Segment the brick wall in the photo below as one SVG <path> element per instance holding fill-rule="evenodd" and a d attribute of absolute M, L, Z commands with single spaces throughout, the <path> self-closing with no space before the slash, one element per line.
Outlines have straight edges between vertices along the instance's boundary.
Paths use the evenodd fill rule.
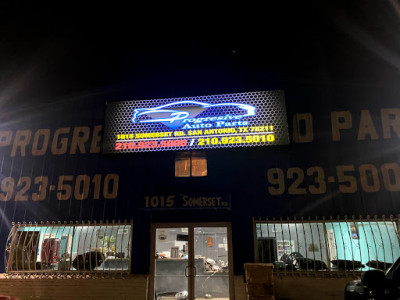
<path fill-rule="evenodd" d="M 147 300 L 148 276 L 129 276 L 114 278 L 110 277 L 102 278 L 80 278 L 78 279 L 57 277 L 51 278 L 44 277 L 42 278 L 7 278 L 4 274 L 0 274 L 0 295 L 9 295 L 17 297 L 21 300 L 79 300 L 105 299 L 120 300 Z M 244 278 L 243 276 L 235 276 L 235 300 L 247 300 Z"/>
<path fill-rule="evenodd" d="M 274 282 L 275 296 L 277 300 L 281 299 L 300 300 L 343 300 L 345 285 L 350 281 L 355 279 L 357 277 L 325 277 L 321 278 L 302 276 L 304 277 L 290 276 L 274 276 Z"/>
<path fill-rule="evenodd" d="M 234 277 L 235 291 L 235 300 L 247 300 L 247 296 L 245 279 L 243 275 L 241 276 L 236 276 Z"/>
<path fill-rule="evenodd" d="M 78 300 L 106 299 L 119 300 L 145 300 L 147 297 L 147 288 L 148 276 L 132 276 L 118 277 L 114 278 L 110 276 L 103 278 L 72 278 L 58 277 L 50 278 L 46 277 L 40 278 L 6 278 L 3 274 L 0 277 L 0 294 L 14 296 L 21 300 L 65 300 L 69 299 Z"/>
<path fill-rule="evenodd" d="M 88 300 L 96 299 L 129 300 L 146 300 L 147 296 L 148 276 L 136 276 L 132 275 L 128 276 L 115 278 L 110 277 L 100 278 L 82 278 L 78 279 L 57 277 L 53 278 L 6 278 L 4 274 L 0 274 L 0 295 L 11 295 L 17 297 L 21 300 Z M 285 299 L 298 300 L 302 299 L 313 300 L 342 300 L 344 293 L 344 287 L 347 282 L 354 279 L 350 277 L 344 278 L 326 278 L 304 277 L 274 276 L 274 287 L 276 299 Z M 243 276 L 235 276 L 235 300 L 247 300 L 246 289 L 246 285 Z"/>

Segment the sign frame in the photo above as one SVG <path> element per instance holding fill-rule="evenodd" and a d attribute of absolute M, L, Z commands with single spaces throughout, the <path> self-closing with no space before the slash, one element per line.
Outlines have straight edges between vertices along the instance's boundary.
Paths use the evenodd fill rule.
<path fill-rule="evenodd" d="M 278 145 L 285 145 L 289 143 L 289 138 L 284 93 L 281 89 L 274 91 L 265 91 L 205 96 L 181 98 L 112 102 L 107 103 L 106 116 L 103 144 L 103 153 L 121 153 L 144 152 L 174 150 L 190 150 Z"/>

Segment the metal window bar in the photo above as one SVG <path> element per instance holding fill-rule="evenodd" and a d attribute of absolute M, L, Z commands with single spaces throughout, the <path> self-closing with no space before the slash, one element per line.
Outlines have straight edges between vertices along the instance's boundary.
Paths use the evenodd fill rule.
<path fill-rule="evenodd" d="M 345 243 L 344 236 L 346 235 L 343 235 L 342 223 L 339 223 L 340 233 L 339 238 L 340 236 L 342 244 L 343 252 L 343 256 L 344 262 L 343 260 L 344 269 L 347 270 L 347 262 L 348 260 L 347 253 L 346 249 L 348 248 L 346 244 Z M 335 235 L 336 237 L 336 234 Z"/>
<path fill-rule="evenodd" d="M 291 242 L 291 238 L 290 231 L 291 233 L 289 226 L 289 224 L 287 224 L 288 230 L 287 229 L 289 237 L 288 240 L 289 238 L 289 244 L 290 250 L 292 246 L 290 240 Z M 282 233 L 284 233 L 283 224 L 282 222 L 281 225 Z M 286 269 L 287 268 L 283 267 L 284 271 L 284 273 L 286 273 Z M 285 241 L 285 237 L 283 237 L 284 242 Z M 280 267 L 281 269 L 281 266 Z"/>
<path fill-rule="evenodd" d="M 105 248 L 104 246 L 106 233 L 107 233 L 107 226 L 102 225 L 98 230 L 97 233 L 102 232 L 100 233 L 104 232 L 104 234 L 103 238 L 101 238 L 100 246 L 100 250 L 101 248 L 103 252 Z M 105 273 L 106 271 L 103 263 L 103 267 L 101 269 L 102 273 Z M 95 245 L 98 246 L 98 244 Z"/>
<path fill-rule="evenodd" d="M 77 247 L 76 256 L 73 260 L 73 268 L 77 269 L 78 272 L 82 271 L 81 268 L 81 264 L 82 256 L 79 256 L 79 251 L 81 242 L 81 238 L 79 238 L 78 237 Z M 83 225 L 81 226 L 74 227 L 76 228 L 76 235 L 79 237 L 81 236 Z M 72 242 L 75 243 L 75 240 Z M 74 265 L 75 262 L 75 267 Z M 78 221 L 77 224 L 78 225 Z M 76 236 L 75 237 L 76 239 Z"/>
<path fill-rule="evenodd" d="M 352 239 L 351 227 L 351 223 L 347 221 L 345 223 L 346 227 L 345 229 L 347 233 L 349 239 L 349 243 L 351 256 L 351 260 L 350 267 L 354 276 L 355 268 L 355 261 L 356 261 L 354 253 L 355 253 L 354 246 Z M 346 262 L 347 264 L 347 261 Z"/>
<path fill-rule="evenodd" d="M 386 229 L 392 246 L 391 249 L 391 254 L 392 260 L 396 259 L 394 257 L 393 245 L 394 245 L 392 238 L 390 234 L 390 231 L 388 230 L 387 223 L 385 223 Z M 384 265 L 384 269 L 386 270 L 387 269 L 386 262 Z M 393 219 L 391 215 L 391 222 L 393 222 Z M 397 229 L 394 233 L 396 234 L 397 237 Z"/>
<path fill-rule="evenodd" d="M 268 252 L 268 259 L 269 257 L 268 261 L 271 261 L 272 257 L 271 256 L 271 252 Z M 267 237 L 271 236 L 270 235 L 270 232 L 269 234 L 270 230 L 268 229 L 270 229 L 268 225 L 267 226 L 267 234 L 268 232 Z M 271 244 L 269 243 L 267 244 L 268 250 L 269 251 L 271 251 Z M 264 259 L 265 257 L 262 253 L 262 258 Z M 262 225 L 261 227 L 261 233 L 262 231 Z M 264 244 L 262 241 L 262 245 Z"/>
<path fill-rule="evenodd" d="M 330 275 L 332 275 L 331 264 L 331 257 L 335 254 L 331 253 L 331 252 L 330 248 L 326 246 L 329 244 L 327 229 L 326 227 L 326 223 L 323 223 L 323 227 L 322 227 L 324 238 L 325 248 L 325 252 L 327 260 L 327 265 L 326 263 L 327 271 L 329 271 Z M 322 259 L 322 250 L 321 252 L 321 261 Z M 325 221 L 325 218 L 324 219 Z"/>
<path fill-rule="evenodd" d="M 277 234 L 276 223 L 273 224 L 273 229 L 272 231 L 274 234 L 275 241 L 279 240 L 277 238 Z M 275 256 L 270 254 L 272 254 L 272 252 L 271 250 L 269 257 L 270 257 L 270 261 L 272 261 Z M 268 243 L 268 247 L 274 249 L 274 247 L 271 247 L 271 243 Z"/>
<path fill-rule="evenodd" d="M 357 223 L 354 216 L 352 217 L 352 221 L 354 225 L 356 228 L 359 239 L 361 238 L 358 230 L 359 224 L 360 223 Z M 362 248 L 361 246 L 361 242 L 359 242 L 358 245 L 360 259 L 361 263 L 363 259 L 363 254 L 361 248 Z"/>
<path fill-rule="evenodd" d="M 381 228 L 380 230 L 380 226 L 376 226 L 378 227 L 378 230 L 381 242 L 383 253 L 383 259 L 385 263 L 386 260 L 386 251 L 384 249 L 383 245 L 384 243 Z"/>
<path fill-rule="evenodd" d="M 51 239 L 50 245 L 52 242 L 54 247 L 55 246 L 57 253 L 56 258 L 55 256 L 56 262 L 57 260 L 59 265 L 60 261 L 61 244 L 61 240 L 62 232 L 64 228 L 61 224 L 61 226 L 56 226 L 55 227 L 55 222 L 52 222 L 52 223 L 54 226 L 53 228 L 56 228 L 55 240 L 53 240 Z M 59 236 L 60 236 L 60 239 L 56 238 Z"/>
<path fill-rule="evenodd" d="M 370 231 L 371 231 L 371 235 L 373 236 L 373 239 L 372 239 L 375 250 L 375 256 L 377 260 L 378 258 L 378 251 L 376 243 L 375 235 L 373 229 L 371 225 L 371 224 L 370 220 L 368 223 Z"/>
<path fill-rule="evenodd" d="M 304 226 L 304 222 L 301 222 L 302 228 L 303 237 L 304 241 L 305 248 L 304 249 L 305 253 L 305 257 L 308 258 L 307 247 L 307 238 Z M 308 263 L 306 263 L 305 265 L 306 271 L 307 276 L 308 274 Z"/>
<path fill-rule="evenodd" d="M 366 247 L 367 251 L 368 261 L 371 261 L 371 256 L 369 242 L 370 241 L 366 240 Z M 361 225 L 362 231 L 363 229 L 364 236 L 367 236 L 367 234 L 365 230 L 364 222 L 362 222 Z"/>
<path fill-rule="evenodd" d="M 323 248 L 325 249 L 325 253 L 326 252 L 326 244 L 321 242 L 321 235 L 323 232 L 321 234 L 320 226 L 320 224 L 317 225 L 317 229 L 319 245 L 324 245 L 325 245 L 325 247 L 323 247 L 321 246 L 320 251 L 320 256 L 319 258 L 322 263 L 323 261 L 323 257 L 322 252 L 323 254 Z M 315 269 L 317 269 L 319 267 L 321 269 L 328 269 L 324 267 L 326 266 L 322 264 L 321 265 L 321 266 L 318 266 L 315 260 Z M 325 238 L 325 235 L 322 237 Z M 322 227 L 324 226 L 322 225 L 321 225 Z M 324 240 L 325 242 L 325 239 Z"/>
<path fill-rule="evenodd" d="M 35 243 L 34 244 L 36 248 L 36 244 L 38 249 L 37 252 L 39 250 L 40 234 L 36 234 L 35 238 L 34 236 L 35 240 Z M 36 271 L 38 267 L 38 266 L 35 262 L 35 269 L 34 267 L 35 271 Z M 28 226 L 32 226 L 32 222 L 31 224 L 30 222 Z M 18 229 L 18 227 L 15 227 L 16 232 Z M 34 227 L 33 225 L 33 228 L 36 228 L 36 223 Z M 41 271 L 41 267 L 40 265 L 40 269 Z M 37 253 L 36 256 L 37 258 Z M 34 231 L 36 231 L 35 229 Z"/>
<path fill-rule="evenodd" d="M 300 242 L 299 238 L 298 229 L 296 225 L 295 226 L 296 235 L 297 245 L 297 249 L 301 250 L 300 249 Z M 294 265 L 292 264 L 291 264 L 291 270 L 293 273 L 294 269 Z"/>
<path fill-rule="evenodd" d="M 131 269 L 131 254 L 133 221 L 129 222 L 125 220 L 122 224 L 121 221 L 103 224 L 101 221 L 99 225 L 95 222 L 79 223 L 56 222 L 36 223 L 13 223 L 5 245 L 4 258 L 7 274 L 57 274 L 61 273 L 76 274 L 106 273 L 129 274 Z M 98 230 L 102 230 L 115 242 L 105 245 L 104 237 L 101 241 L 96 234 Z"/>
<path fill-rule="evenodd" d="M 43 249 L 44 243 L 43 244 L 44 240 L 43 238 L 39 249 L 41 249 L 40 252 L 40 256 L 42 256 L 42 252 L 45 259 L 49 259 L 49 253 L 47 253 L 47 250 L 48 249 Z M 45 229 L 46 228 L 44 236 L 45 238 L 48 234 L 48 238 L 51 238 L 51 235 L 52 227 L 51 227 L 49 222 L 46 222 L 47 227 L 46 225 Z M 43 267 L 45 266 L 42 262 L 40 265 L 43 271 Z M 48 267 L 44 270 L 49 273 Z M 42 257 L 39 258 L 42 259 Z M 48 231 L 49 233 L 46 232 Z M 46 250 L 46 252 L 44 251 L 45 250 Z"/>
<path fill-rule="evenodd" d="M 347 276 L 358 276 L 362 271 L 370 269 L 381 269 L 385 271 L 400 255 L 400 247 L 398 226 L 400 218 L 392 216 L 379 218 L 375 217 L 358 218 L 353 218 L 335 219 L 331 217 L 311 220 L 300 219 L 272 220 L 253 219 L 256 262 L 271 263 L 272 258 L 276 259 L 273 263 L 277 273 L 281 275 L 296 275 Z M 297 259 L 296 264 L 289 260 L 285 260 L 289 256 L 278 253 L 290 253 L 292 259 Z M 264 245 L 263 239 L 271 239 Z M 328 239 L 328 229 L 330 231 Z"/>
<path fill-rule="evenodd" d="M 387 235 L 388 235 L 388 238 L 390 242 L 391 247 L 390 248 L 391 256 L 391 260 L 394 260 L 394 258 L 393 245 L 389 230 L 388 229 L 387 224 L 388 223 L 384 222 L 385 227 Z M 386 262 L 384 262 L 384 270 L 386 270 L 387 266 L 386 267 Z"/>
<path fill-rule="evenodd" d="M 354 261 L 355 261 L 353 248 L 352 241 L 351 230 L 349 230 L 350 223 L 346 221 L 342 223 L 340 223 L 341 232 L 342 236 L 348 238 L 348 241 L 343 238 L 342 241 L 344 246 L 344 252 L 345 268 L 347 271 L 347 268 L 352 271 L 354 271 Z M 349 249 L 349 256 L 346 255 L 348 251 L 345 250 Z"/>

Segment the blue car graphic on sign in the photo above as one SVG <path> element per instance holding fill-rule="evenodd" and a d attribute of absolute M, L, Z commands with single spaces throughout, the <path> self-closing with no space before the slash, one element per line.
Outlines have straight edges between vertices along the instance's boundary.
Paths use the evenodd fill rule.
<path fill-rule="evenodd" d="M 152 108 L 143 108 L 135 109 L 132 119 L 132 123 L 150 123 L 159 122 L 172 128 L 178 128 L 181 126 L 184 119 L 195 118 L 199 114 L 209 108 L 228 106 L 233 106 L 244 110 L 245 114 L 239 115 L 243 117 L 250 116 L 255 116 L 255 107 L 250 105 L 239 103 L 224 103 L 212 104 L 187 100 L 189 101 L 180 101 L 167 104 Z M 144 115 L 150 117 L 150 119 L 137 120 L 139 117 Z"/>

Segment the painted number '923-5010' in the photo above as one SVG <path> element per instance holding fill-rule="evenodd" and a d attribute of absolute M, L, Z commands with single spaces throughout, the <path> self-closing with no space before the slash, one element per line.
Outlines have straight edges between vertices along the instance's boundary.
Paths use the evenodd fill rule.
<path fill-rule="evenodd" d="M 84 200 L 90 197 L 92 199 L 116 199 L 118 194 L 119 174 L 107 174 L 103 176 L 102 174 L 96 174 L 92 177 L 85 175 L 61 175 L 56 178 L 57 185 L 51 183 L 48 176 L 38 176 L 33 178 L 25 176 L 20 177 L 16 180 L 12 177 L 6 177 L 2 179 L 0 186 L 0 201 L 9 201 L 13 199 L 16 201 L 27 201 L 30 199 L 34 201 L 42 201 L 46 199 L 51 192 L 55 192 L 57 200 Z"/>
<path fill-rule="evenodd" d="M 310 167 L 305 170 L 301 168 L 288 168 L 286 172 L 279 168 L 271 168 L 267 170 L 268 191 L 270 195 L 281 195 L 285 193 L 296 195 L 307 194 L 323 194 L 327 193 L 329 185 L 333 185 L 328 190 L 337 189 L 342 193 L 355 193 L 361 187 L 362 191 L 369 193 L 377 192 L 383 189 L 392 192 L 400 192 L 400 167 L 398 163 L 386 163 L 378 167 L 373 164 L 360 164 L 357 168 L 353 165 L 337 165 L 335 174 L 326 175 L 327 172 L 321 167 L 317 166 Z"/>

